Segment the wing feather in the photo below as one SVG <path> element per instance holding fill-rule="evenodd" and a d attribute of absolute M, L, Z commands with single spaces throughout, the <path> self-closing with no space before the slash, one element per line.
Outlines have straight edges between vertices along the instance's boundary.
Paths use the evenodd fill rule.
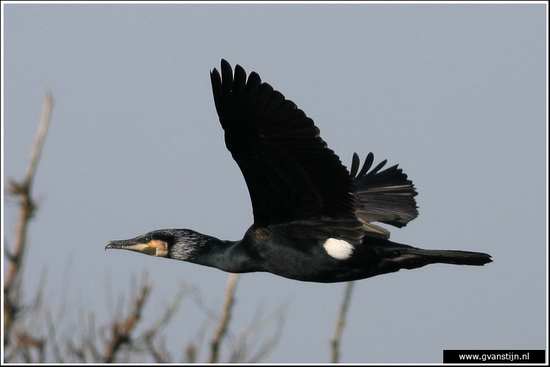
<path fill-rule="evenodd" d="M 389 238 L 390 233 L 385 229 L 371 223 L 378 222 L 389 224 L 400 228 L 418 216 L 418 212 L 415 197 L 417 193 L 412 181 L 408 177 L 397 165 L 381 170 L 387 162 L 386 159 L 369 171 L 374 161 L 374 155 L 369 153 L 360 172 L 357 173 L 359 166 L 359 157 L 354 153 L 350 174 L 354 179 L 356 194 L 357 216 L 363 224 L 364 229 L 367 234 Z"/>
<path fill-rule="evenodd" d="M 222 60 L 221 67 L 221 76 L 215 68 L 211 73 L 212 88 L 217 112 L 224 130 L 226 146 L 241 169 L 249 190 L 254 214 L 254 225 L 259 227 L 303 220 L 321 219 L 325 220 L 336 219 L 340 221 L 344 219 L 357 224 L 357 229 L 361 226 L 355 215 L 355 201 L 353 181 L 338 157 L 320 137 L 319 130 L 311 119 L 291 101 L 266 83 L 262 83 L 258 74 L 253 72 L 247 77 L 243 68 L 236 65 L 234 75 L 228 61 Z"/>

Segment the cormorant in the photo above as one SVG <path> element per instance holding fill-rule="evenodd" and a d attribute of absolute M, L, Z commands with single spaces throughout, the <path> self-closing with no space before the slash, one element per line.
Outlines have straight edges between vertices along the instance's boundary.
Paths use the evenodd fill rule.
<path fill-rule="evenodd" d="M 350 173 L 342 164 L 339 158 L 320 137 L 319 130 L 301 109 L 265 82 L 254 71 L 247 77 L 245 70 L 237 64 L 234 74 L 229 62 L 221 60 L 221 75 L 215 68 L 210 74 L 215 105 L 225 136 L 226 146 L 239 166 L 247 184 L 252 204 L 254 222 L 239 242 L 222 240 L 187 229 L 172 229 L 156 230 L 131 239 L 107 242 L 106 249 L 123 249 L 205 265 L 234 273 L 262 271 L 301 281 L 322 282 L 341 282 L 361 279 L 405 269 L 411 269 L 434 263 L 466 265 L 483 265 L 492 261 L 490 255 L 484 253 L 448 250 L 427 250 L 389 241 L 389 230 L 371 223 L 380 222 L 401 228 L 418 215 L 415 197 L 417 193 L 413 184 L 397 165 L 382 170 L 385 160 L 372 169 L 373 154 L 369 153 L 360 171 L 359 157 L 354 153 Z"/>

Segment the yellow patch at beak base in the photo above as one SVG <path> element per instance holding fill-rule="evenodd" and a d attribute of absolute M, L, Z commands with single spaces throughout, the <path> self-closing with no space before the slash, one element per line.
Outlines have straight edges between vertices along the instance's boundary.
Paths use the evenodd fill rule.
<path fill-rule="evenodd" d="M 160 240 L 153 239 L 147 244 L 148 246 L 153 248 L 156 250 L 154 254 L 154 256 L 162 257 L 166 257 L 168 254 L 168 246 L 167 242 Z"/>
<path fill-rule="evenodd" d="M 137 243 L 132 245 L 125 245 L 119 248 L 133 251 L 142 253 L 148 255 L 160 257 L 168 257 L 168 246 L 167 242 L 160 240 L 151 240 L 148 242 Z"/>

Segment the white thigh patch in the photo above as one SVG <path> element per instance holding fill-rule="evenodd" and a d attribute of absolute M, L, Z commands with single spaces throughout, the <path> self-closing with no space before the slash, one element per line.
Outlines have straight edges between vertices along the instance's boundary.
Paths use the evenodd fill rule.
<path fill-rule="evenodd" d="M 328 255 L 339 260 L 343 260 L 348 259 L 351 255 L 354 249 L 353 245 L 343 240 L 332 238 L 328 238 L 323 245 Z"/>

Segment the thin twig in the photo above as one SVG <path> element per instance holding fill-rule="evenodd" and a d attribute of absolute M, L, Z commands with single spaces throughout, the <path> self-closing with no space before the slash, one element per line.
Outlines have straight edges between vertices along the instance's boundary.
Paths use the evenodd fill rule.
<path fill-rule="evenodd" d="M 231 316 L 232 307 L 234 303 L 234 299 L 235 289 L 238 278 L 238 274 L 231 274 L 228 282 L 225 301 L 224 308 L 218 329 L 211 343 L 211 352 L 209 360 L 209 363 L 217 363 L 219 358 L 219 348 L 221 341 L 223 337 L 226 333 L 228 324 Z"/>
<path fill-rule="evenodd" d="M 338 363 L 340 354 L 339 349 L 341 337 L 344 325 L 347 312 L 349 305 L 354 282 L 353 281 L 347 283 L 339 315 L 331 342 L 332 354 L 331 363 Z"/>
<path fill-rule="evenodd" d="M 270 354 L 275 347 L 282 333 L 284 318 L 284 307 L 281 307 L 274 311 L 271 315 L 264 317 L 259 313 L 252 319 L 249 326 L 241 330 L 237 344 L 233 349 L 231 357 L 228 362 L 231 363 L 257 363 Z M 260 337 L 261 333 L 271 325 L 275 325 L 275 329 L 271 335 L 265 338 Z"/>
<path fill-rule="evenodd" d="M 47 340 L 48 340 L 48 343 L 52 345 L 51 349 L 57 363 L 64 363 L 64 359 L 60 351 L 59 345 L 57 341 L 56 330 L 57 325 L 55 325 L 55 324 L 50 313 L 49 312 L 46 316 L 47 320 L 47 325 L 49 333 Z"/>
<path fill-rule="evenodd" d="M 155 346 L 155 340 L 159 339 L 159 334 L 162 330 L 170 321 L 176 313 L 184 296 L 188 290 L 186 285 L 185 287 L 181 287 L 180 291 L 176 294 L 172 302 L 164 311 L 153 325 L 145 331 L 140 339 L 143 339 L 147 349 L 155 361 L 155 363 L 164 363 L 168 362 L 169 355 L 163 346 L 166 343 L 161 343 L 161 350 Z"/>
<path fill-rule="evenodd" d="M 139 296 L 134 301 L 134 310 L 126 319 L 121 322 L 113 322 L 112 327 L 112 332 L 113 332 L 111 340 L 104 355 L 106 363 L 111 363 L 114 361 L 121 346 L 125 344 L 130 344 L 132 341 L 132 332 L 139 321 L 140 321 L 143 307 L 150 291 L 150 285 L 144 284 L 141 288 Z"/>
<path fill-rule="evenodd" d="M 36 139 L 33 148 L 30 161 L 24 181 L 18 183 L 12 180 L 10 183 L 10 190 L 12 194 L 20 196 L 20 213 L 15 235 L 13 249 L 7 253 L 8 264 L 8 268 L 5 274 L 4 293 L 4 347 L 10 343 L 10 331 L 18 312 L 22 308 L 20 300 L 21 296 L 21 277 L 23 260 L 26 248 L 26 242 L 28 222 L 33 216 L 36 206 L 31 194 L 32 185 L 45 138 L 50 121 L 53 99 L 50 91 L 46 91 L 41 121 Z"/>

